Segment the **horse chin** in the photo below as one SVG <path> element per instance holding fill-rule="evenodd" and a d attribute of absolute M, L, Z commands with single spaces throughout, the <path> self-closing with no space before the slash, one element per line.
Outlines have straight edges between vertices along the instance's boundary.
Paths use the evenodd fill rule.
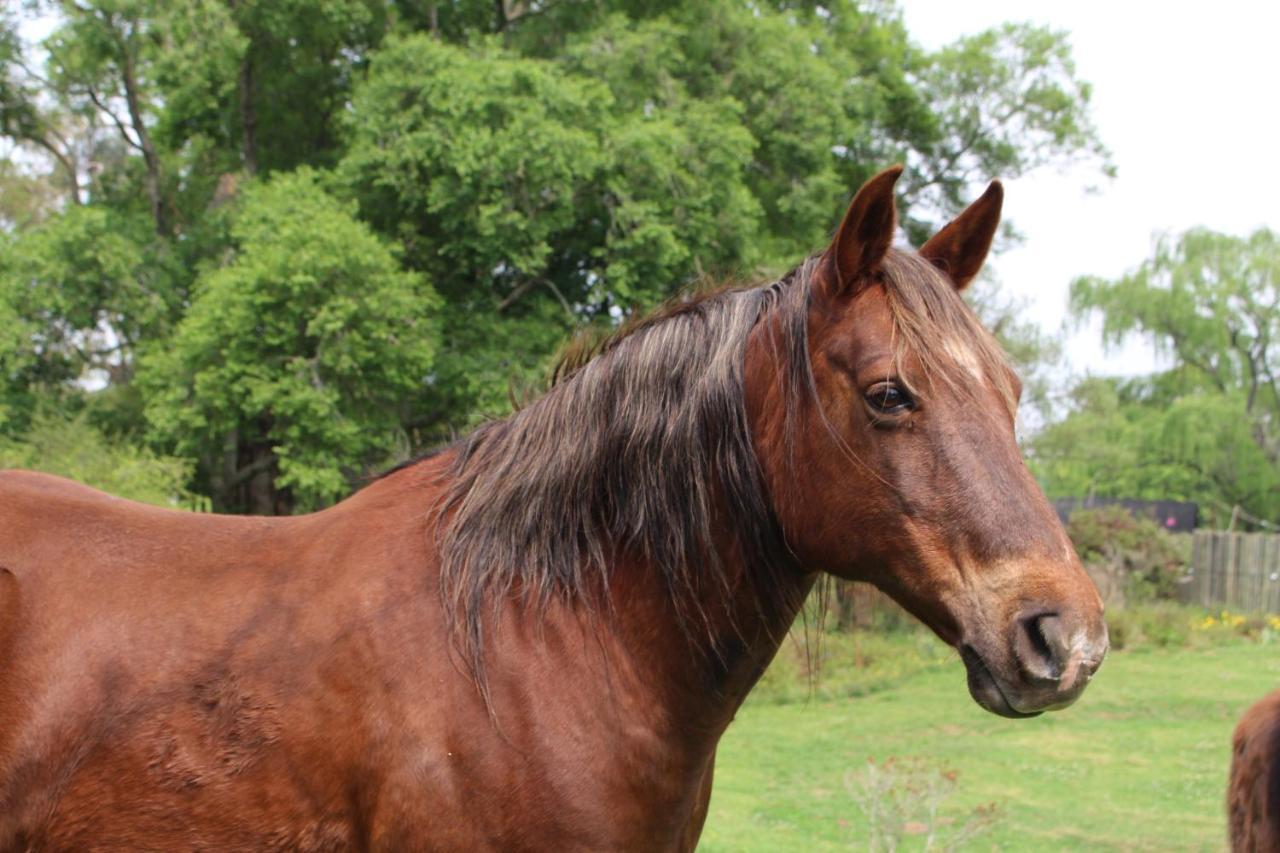
<path fill-rule="evenodd" d="M 1043 711 L 1024 712 L 1016 709 L 1005 694 L 998 681 L 992 674 L 980 655 L 970 645 L 964 644 L 960 646 L 960 655 L 966 667 L 968 687 L 972 697 L 979 706 L 993 713 L 1007 718 L 1022 719 L 1039 716 Z"/>

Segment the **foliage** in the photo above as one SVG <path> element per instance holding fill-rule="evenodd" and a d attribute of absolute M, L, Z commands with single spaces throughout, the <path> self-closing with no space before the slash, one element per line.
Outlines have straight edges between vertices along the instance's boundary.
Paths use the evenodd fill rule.
<path fill-rule="evenodd" d="M 961 665 L 954 651 L 913 620 L 911 624 L 888 630 L 821 631 L 799 627 L 784 645 L 751 694 L 751 701 L 773 704 L 807 703 L 816 699 L 845 699 L 876 694 L 891 690 L 923 671 L 952 668 Z"/>
<path fill-rule="evenodd" d="M 433 364 L 435 295 L 420 275 L 401 271 L 393 252 L 324 191 L 311 172 L 300 171 L 247 190 L 232 229 L 237 252 L 225 266 L 207 271 L 197 282 L 191 308 L 164 347 L 151 349 L 142 360 L 139 380 L 147 395 L 147 416 L 158 438 L 201 463 L 217 506 L 236 507 L 241 501 L 260 511 L 279 510 L 281 503 L 302 508 L 321 506 L 343 495 L 364 467 L 383 462 L 394 454 L 401 406 L 421 385 Z"/>
<path fill-rule="evenodd" d="M 1223 394 L 1242 389 L 1243 414 L 1275 417 L 1280 410 L 1280 259 L 1280 237 L 1264 227 L 1243 239 L 1198 228 L 1173 239 L 1164 236 L 1157 241 L 1153 255 L 1133 272 L 1111 281 L 1086 276 L 1072 283 L 1072 310 L 1081 317 L 1096 312 L 1102 314 L 1104 342 L 1117 343 L 1130 334 L 1142 334 L 1176 362 L 1178 374 L 1173 378 L 1181 389 L 1194 391 L 1209 387 Z"/>
<path fill-rule="evenodd" d="M 74 392 L 78 383 L 128 383 L 137 347 L 142 341 L 164 337 L 179 310 L 163 248 L 153 242 L 146 219 L 123 216 L 97 205 L 74 207 L 36 226 L 11 243 L 0 262 L 0 315 L 9 315 L 5 327 L 13 331 L 0 342 L 0 400 L 7 404 L 4 416 L 21 428 L 37 396 L 55 397 Z"/>
<path fill-rule="evenodd" d="M 1125 602 L 1176 599 L 1178 583 L 1185 571 L 1189 558 L 1189 542 L 1186 536 L 1175 536 L 1148 518 L 1136 516 L 1123 506 L 1113 506 L 1097 509 L 1076 511 L 1071 514 L 1066 529 L 1081 560 L 1094 576 L 1099 572 L 1118 580 Z"/>
<path fill-rule="evenodd" d="M 39 169 L 23 169 L 8 156 L 0 160 L 0 232 L 14 232 L 31 228 L 55 212 L 57 193 L 53 186 L 55 177 L 49 172 Z"/>
<path fill-rule="evenodd" d="M 92 426 L 84 415 L 69 419 L 47 412 L 37 412 L 26 434 L 16 438 L 0 438 L 0 468 L 18 468 L 36 470 L 67 477 L 117 496 L 162 506 L 197 508 L 201 503 L 185 490 L 191 467 L 187 460 L 158 454 L 126 442 L 111 439 Z"/>
<path fill-rule="evenodd" d="M 1078 318 L 1101 313 L 1105 340 L 1113 344 L 1132 334 L 1142 335 L 1160 348 L 1174 365 L 1163 373 L 1136 381 L 1089 379 L 1075 387 L 1068 417 L 1046 429 L 1033 443 L 1035 469 L 1051 495 L 1182 499 L 1198 501 L 1223 515 L 1236 505 L 1263 519 L 1280 520 L 1280 344 L 1280 241 L 1265 228 L 1243 239 L 1195 229 L 1176 239 L 1160 239 L 1153 256 L 1132 273 L 1111 281 L 1092 278 L 1079 279 L 1072 285 L 1072 306 Z"/>
<path fill-rule="evenodd" d="M 419 3 L 402 0 L 188 0 L 37 0 L 0 14 L 0 138 L 15 154 L 0 175 L 4 250 L 0 258 L 0 321 L 18 332 L 0 343 L 0 430 L 21 433 L 39 401 L 85 415 L 120 441 L 142 441 L 197 462 L 193 486 L 225 509 L 280 512 L 324 503 L 349 490 L 356 472 L 386 455 L 422 449 L 506 408 L 509 387 L 534 385 L 570 332 L 583 325 L 609 326 L 702 278 L 777 274 L 822 243 L 848 194 L 870 173 L 898 159 L 913 167 L 901 199 L 914 240 L 954 213 L 974 182 L 1084 157 L 1109 168 L 1089 118 L 1089 88 L 1076 76 L 1064 35 L 1031 27 L 1003 27 L 931 54 L 912 43 L 893 5 L 712 2 Z M 248 344 L 244 304 L 261 297 L 282 329 L 325 305 L 318 286 L 302 294 L 317 304 L 261 296 L 282 292 L 286 260 L 267 249 L 268 225 L 249 240 L 247 210 L 268 204 L 261 188 L 294 176 L 305 207 L 341 234 L 304 234 L 276 197 L 277 223 L 316 276 L 375 275 L 368 323 L 413 316 L 416 339 L 400 357 L 384 346 L 362 347 L 306 395 L 296 367 L 324 352 L 305 331 Z M 38 16 L 48 34 L 38 45 L 24 42 L 23 14 Z M 215 363 L 216 333 L 231 336 L 226 368 Z M 253 388 L 236 388 L 251 358 Z M 378 387 L 356 394 L 357 376 Z M 430 281 L 439 299 L 414 289 Z"/>
<path fill-rule="evenodd" d="M 1141 604 L 1131 604 L 1107 610 L 1107 624 L 1112 651 L 1130 650 L 1144 648 L 1182 648 L 1187 646 L 1192 638 L 1192 626 L 1199 617 L 1199 612 L 1172 602 L 1165 601 Z"/>
<path fill-rule="evenodd" d="M 1116 174 L 1087 114 L 1079 108 L 1090 100 L 1091 86 L 1077 78 L 1066 33 L 1026 24 L 1011 23 L 960 39 L 941 50 L 919 73 L 921 89 L 931 97 L 930 112 L 935 124 L 927 145 L 918 147 L 919 155 L 907 162 L 926 177 L 915 190 L 943 209 L 958 207 L 970 182 L 994 175 L 1013 176 L 1037 167 L 1067 160 L 1094 161 L 1107 176 Z M 928 224 L 908 220 L 907 227 L 919 239 L 926 237 Z M 948 164 L 947 171 L 934 171 L 936 163 Z"/>
<path fill-rule="evenodd" d="M 1212 611 L 1167 601 L 1159 601 L 1108 609 L 1106 617 L 1113 651 L 1161 648 L 1193 648 L 1246 640 L 1264 645 L 1272 645 L 1280 640 L 1280 615 L 1235 614 L 1225 610 Z"/>

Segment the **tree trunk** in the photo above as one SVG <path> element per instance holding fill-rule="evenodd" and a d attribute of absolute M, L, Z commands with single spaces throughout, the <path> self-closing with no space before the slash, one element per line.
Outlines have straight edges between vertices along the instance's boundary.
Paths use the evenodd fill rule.
<path fill-rule="evenodd" d="M 172 212 L 164 193 L 162 169 L 159 157 L 146 126 L 135 66 L 135 59 L 128 42 L 119 32 L 115 31 L 117 45 L 120 51 L 121 73 L 132 130 L 137 135 L 137 147 L 141 150 L 146 170 L 145 184 L 157 233 L 161 237 L 171 237 L 175 233 Z"/>
<path fill-rule="evenodd" d="M 255 84 L 252 55 L 253 46 L 251 43 L 241 63 L 238 82 L 240 103 L 241 133 L 241 151 L 244 170 L 250 175 L 256 174 L 258 169 L 256 142 L 257 119 L 254 101 L 255 95 Z"/>

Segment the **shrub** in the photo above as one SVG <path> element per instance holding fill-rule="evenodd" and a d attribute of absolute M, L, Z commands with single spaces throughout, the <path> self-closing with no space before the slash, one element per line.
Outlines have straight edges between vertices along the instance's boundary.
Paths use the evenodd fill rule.
<path fill-rule="evenodd" d="M 71 417 L 45 412 L 37 412 L 26 434 L 16 438 L 0 438 L 0 468 L 23 468 L 63 476 L 121 497 L 162 506 L 194 508 L 203 508 L 200 502 L 185 489 L 193 467 L 188 461 L 156 454 L 147 449 L 105 435 L 90 423 L 85 415 Z"/>
<path fill-rule="evenodd" d="M 979 806 L 967 814 L 947 817 L 945 804 L 958 787 L 959 772 L 916 757 L 886 759 L 879 763 L 871 759 L 860 771 L 845 774 L 845 789 L 867 818 L 867 848 L 872 851 L 893 851 L 899 848 L 905 836 L 917 836 L 926 851 L 950 851 L 963 848 L 991 829 L 1002 818 L 1002 809 L 996 802 Z"/>
<path fill-rule="evenodd" d="M 1115 650 L 1145 646 L 1164 648 L 1185 646 L 1189 643 L 1193 624 L 1200 612 L 1171 602 L 1158 602 L 1142 605 L 1133 605 L 1109 610 L 1106 617 L 1111 648 Z"/>
<path fill-rule="evenodd" d="M 1121 505 L 1072 512 L 1066 528 L 1080 558 L 1102 589 L 1104 596 L 1117 604 L 1129 600 L 1138 602 L 1176 599 L 1178 583 L 1184 574 L 1189 557 L 1188 537 L 1171 534 L 1149 519 L 1135 516 Z"/>

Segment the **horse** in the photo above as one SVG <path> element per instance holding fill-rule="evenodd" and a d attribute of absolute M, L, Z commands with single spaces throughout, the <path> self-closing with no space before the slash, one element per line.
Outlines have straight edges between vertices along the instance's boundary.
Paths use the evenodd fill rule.
<path fill-rule="evenodd" d="M 1231 847 L 1234 853 L 1266 853 L 1280 849 L 1280 689 L 1266 695 L 1245 712 L 1233 733 L 1233 753 L 1227 797 L 1227 806 Z"/>
<path fill-rule="evenodd" d="M 231 517 L 142 506 L 51 476 L 13 470 L 0 477 L 0 842 L 4 850 L 229 849 L 288 850 L 691 850 L 707 815 L 717 743 L 798 616 L 820 574 L 875 583 L 960 653 L 972 698 L 984 709 L 1015 719 L 1069 706 L 1084 690 L 1108 650 L 1102 602 L 1021 456 L 1014 433 L 1019 380 L 959 292 L 978 274 L 998 225 L 1004 192 L 998 182 L 916 251 L 894 247 L 898 166 L 874 176 L 855 195 L 832 241 L 779 280 L 682 298 L 563 363 L 543 396 L 445 448 L 397 468 L 326 510 L 288 518 Z"/>

